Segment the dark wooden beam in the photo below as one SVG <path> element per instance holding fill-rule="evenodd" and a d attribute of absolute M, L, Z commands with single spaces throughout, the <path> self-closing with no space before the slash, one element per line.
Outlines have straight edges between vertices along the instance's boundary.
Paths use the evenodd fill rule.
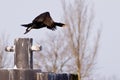
<path fill-rule="evenodd" d="M 12 69 L 8 70 L 2 69 L 4 70 L 0 70 L 0 80 L 78 80 L 78 75 L 76 74 L 63 73 L 59 73 L 47 72 L 41 72 L 41 70 L 37 70 L 27 69 Z"/>

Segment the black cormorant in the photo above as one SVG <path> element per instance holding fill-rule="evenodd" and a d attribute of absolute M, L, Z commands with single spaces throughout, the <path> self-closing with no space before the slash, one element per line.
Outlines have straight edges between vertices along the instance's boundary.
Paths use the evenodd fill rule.
<path fill-rule="evenodd" d="M 35 18 L 32 22 L 33 23 L 25 24 L 21 25 L 27 28 L 25 33 L 24 34 L 28 33 L 31 29 L 37 29 L 41 28 L 46 27 L 51 30 L 55 30 L 56 28 L 56 26 L 62 27 L 66 25 L 65 24 L 57 22 L 54 22 L 52 18 L 51 17 L 49 12 L 45 12 L 41 14 Z"/>

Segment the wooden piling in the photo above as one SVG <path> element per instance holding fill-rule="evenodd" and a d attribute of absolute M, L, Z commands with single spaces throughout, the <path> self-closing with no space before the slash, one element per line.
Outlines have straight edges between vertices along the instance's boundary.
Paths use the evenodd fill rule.
<path fill-rule="evenodd" d="M 32 38 L 19 38 L 15 40 L 15 59 L 14 57 L 15 61 L 14 59 L 16 67 L 20 69 L 33 69 L 33 54 L 31 48 L 33 39 L 32 41 Z"/>

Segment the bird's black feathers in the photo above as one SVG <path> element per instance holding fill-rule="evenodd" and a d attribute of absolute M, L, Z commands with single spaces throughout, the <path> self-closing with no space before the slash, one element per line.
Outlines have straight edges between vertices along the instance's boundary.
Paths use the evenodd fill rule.
<path fill-rule="evenodd" d="M 34 23 L 30 23 L 28 24 L 22 24 L 21 26 L 27 27 L 31 27 L 33 24 Z"/>
<path fill-rule="evenodd" d="M 56 26 L 62 27 L 66 24 L 56 22 L 55 23 L 51 17 L 49 12 L 45 12 L 41 14 L 35 18 L 32 22 L 32 23 L 20 25 L 26 27 L 27 27 L 26 32 L 24 34 L 28 33 L 31 29 L 37 29 L 41 28 L 46 27 L 51 30 L 55 30 L 56 28 Z"/>

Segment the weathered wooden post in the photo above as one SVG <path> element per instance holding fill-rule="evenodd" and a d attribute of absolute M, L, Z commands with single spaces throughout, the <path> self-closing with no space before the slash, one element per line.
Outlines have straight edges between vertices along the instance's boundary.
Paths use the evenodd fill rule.
<path fill-rule="evenodd" d="M 40 45 L 35 45 L 37 46 L 33 45 L 32 46 L 33 40 L 32 38 L 17 38 L 19 39 L 15 39 L 14 44 L 14 46 L 8 46 L 4 49 L 8 52 L 15 52 L 14 57 L 14 63 L 18 69 L 33 69 L 33 51 L 40 51 L 42 49 Z"/>
<path fill-rule="evenodd" d="M 14 46 L 8 47 L 5 48 L 6 51 L 11 52 L 15 52 L 14 55 L 14 64 L 16 67 L 16 69 L 13 69 L 9 70 L 9 72 L 5 74 L 9 74 L 9 79 L 7 77 L 7 79 L 2 77 L 2 79 L 6 80 L 36 80 L 34 79 L 35 77 L 37 72 L 41 72 L 41 70 L 39 69 L 34 69 L 33 71 L 33 51 L 39 51 L 41 50 L 41 46 L 36 46 L 32 45 L 33 41 L 33 39 L 31 38 L 17 38 L 19 39 L 15 39 L 14 44 Z M 4 75 L 2 71 L 1 73 Z"/>
<path fill-rule="evenodd" d="M 20 39 L 16 39 L 15 42 L 15 59 L 14 57 L 15 61 L 15 64 L 17 68 L 24 69 L 33 69 L 33 54 L 31 49 L 33 40 L 31 39 L 33 38 L 18 38 Z"/>

